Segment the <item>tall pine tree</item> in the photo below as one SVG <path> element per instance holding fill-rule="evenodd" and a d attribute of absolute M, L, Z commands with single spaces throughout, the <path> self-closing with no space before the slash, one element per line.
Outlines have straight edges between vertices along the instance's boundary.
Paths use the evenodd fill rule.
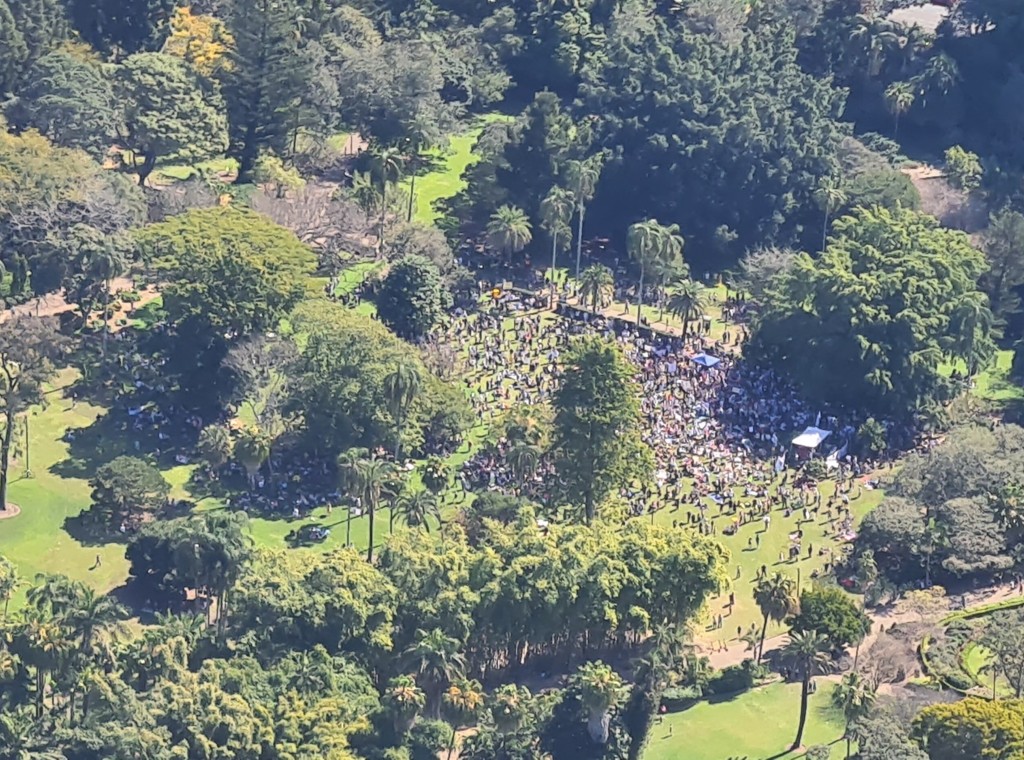
<path fill-rule="evenodd" d="M 295 0 L 236 0 L 230 19 L 230 30 L 236 42 L 230 69 L 224 76 L 223 91 L 228 104 L 230 135 L 229 155 L 239 160 L 238 183 L 247 182 L 261 150 L 269 149 L 282 154 L 287 146 L 289 132 L 294 124 L 310 74 L 309 58 L 301 47 L 298 22 L 299 13 Z"/>
<path fill-rule="evenodd" d="M 13 15 L 16 27 L 23 37 L 26 49 L 25 69 L 70 37 L 70 29 L 63 0 L 6 0 Z"/>
<path fill-rule="evenodd" d="M 18 78 L 27 56 L 27 50 L 23 36 L 17 25 L 6 0 L 0 0 L 0 97 L 12 90 Z"/>
<path fill-rule="evenodd" d="M 68 10 L 72 23 L 83 38 L 98 50 L 119 57 L 142 51 L 158 51 L 169 33 L 171 16 L 179 0 L 68 0 Z"/>

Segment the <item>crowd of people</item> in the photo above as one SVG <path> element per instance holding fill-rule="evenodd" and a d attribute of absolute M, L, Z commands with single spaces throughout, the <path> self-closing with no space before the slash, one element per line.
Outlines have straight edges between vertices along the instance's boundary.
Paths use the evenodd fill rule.
<path fill-rule="evenodd" d="M 789 548 L 778 561 L 793 562 L 817 556 L 833 561 L 834 545 L 814 546 L 805 537 L 804 525 L 813 520 L 825 526 L 837 546 L 855 537 L 850 502 L 862 495 L 864 484 L 858 481 L 873 465 L 845 452 L 861 420 L 827 410 L 815 410 L 803 403 L 795 389 L 771 372 L 753 367 L 740 360 L 737 349 L 742 334 L 735 328 L 710 334 L 702 320 L 688 337 L 662 334 L 634 323 L 563 306 L 558 316 L 530 309 L 520 300 L 510 298 L 491 313 L 461 316 L 446 326 L 440 337 L 454 344 L 466 359 L 465 380 L 475 408 L 483 419 L 497 423 L 513 409 L 538 405 L 549 399 L 559 380 L 562 356 L 574 335 L 595 334 L 616 340 L 635 369 L 641 389 L 642 436 L 655 456 L 655 478 L 629 484 L 620 494 L 632 519 L 668 510 L 673 524 L 687 526 L 706 534 L 744 535 L 750 549 L 758 548 L 766 531 L 786 531 Z M 519 494 L 546 505 L 559 489 L 552 461 L 543 457 L 528 473 L 517 472 L 511 453 L 516 443 L 500 435 L 484 444 L 464 466 L 460 478 L 465 488 Z M 794 434 L 812 425 L 830 429 L 829 450 L 816 452 L 829 457 L 830 478 L 835 481 L 834 493 L 824 499 L 815 482 L 796 473 L 790 444 Z"/>

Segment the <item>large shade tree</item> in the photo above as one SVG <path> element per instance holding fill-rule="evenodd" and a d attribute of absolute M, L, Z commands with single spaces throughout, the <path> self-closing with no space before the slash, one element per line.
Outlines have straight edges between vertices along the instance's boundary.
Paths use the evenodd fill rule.
<path fill-rule="evenodd" d="M 140 53 L 128 58 L 117 70 L 115 76 L 123 111 L 118 138 L 132 153 L 133 165 L 137 165 L 139 184 L 143 185 L 160 159 L 180 160 L 190 163 L 222 153 L 227 147 L 227 122 L 219 95 L 184 61 L 169 55 L 157 53 Z M 142 156 L 141 164 L 136 163 L 136 156 Z"/>
<path fill-rule="evenodd" d="M 975 371 L 990 359 L 994 351 L 987 305 L 977 289 L 977 280 L 986 268 L 982 254 L 972 247 L 966 234 L 940 227 L 935 219 L 910 210 L 861 209 L 834 222 L 834 234 L 824 254 L 816 260 L 802 254 L 776 281 L 756 321 L 747 355 L 786 373 L 812 398 L 861 407 L 873 407 L 903 416 L 953 395 L 955 389 L 941 368 L 945 360 L 959 360 Z"/>

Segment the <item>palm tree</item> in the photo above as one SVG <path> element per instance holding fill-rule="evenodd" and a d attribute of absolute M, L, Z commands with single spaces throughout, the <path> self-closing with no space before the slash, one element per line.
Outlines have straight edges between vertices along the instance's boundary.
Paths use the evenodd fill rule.
<path fill-rule="evenodd" d="M 362 490 L 361 494 L 363 505 L 367 511 L 369 522 L 369 543 L 367 551 L 367 562 L 372 563 L 374 550 L 375 517 L 384 494 L 390 491 L 396 470 L 393 464 L 383 460 L 372 458 L 360 460 L 359 466 L 359 480 Z"/>
<path fill-rule="evenodd" d="M 614 276 L 611 270 L 603 265 L 597 264 L 589 267 L 580 274 L 578 282 L 581 302 L 585 304 L 589 303 L 590 309 L 596 313 L 611 304 L 614 296 Z"/>
<path fill-rule="evenodd" d="M 536 474 L 541 454 L 540 447 L 525 443 L 519 443 L 509 450 L 505 459 L 521 488 Z"/>
<path fill-rule="evenodd" d="M 396 733 L 401 736 L 407 733 L 412 727 L 419 713 L 426 701 L 425 693 L 416 685 L 415 680 L 409 675 L 402 675 L 390 680 L 382 700 L 385 705 L 391 712 Z"/>
<path fill-rule="evenodd" d="M 486 231 L 488 242 L 494 247 L 507 256 L 507 263 L 511 263 L 511 255 L 522 251 L 532 240 L 532 226 L 529 219 L 523 210 L 516 206 L 503 205 L 493 213 L 487 225 Z"/>
<path fill-rule="evenodd" d="M 102 323 L 103 329 L 101 355 L 105 358 L 110 330 L 109 308 L 111 284 L 112 280 L 124 273 L 128 267 L 127 257 L 121 247 L 108 237 L 104 244 L 92 249 L 89 254 L 86 266 L 91 275 L 102 281 L 104 298 Z"/>
<path fill-rule="evenodd" d="M 683 324 L 683 335 L 687 335 L 689 323 L 703 314 L 708 302 L 708 296 L 707 289 L 699 283 L 692 280 L 686 279 L 673 288 L 669 295 L 667 306 L 670 314 L 681 319 Z"/>
<path fill-rule="evenodd" d="M 226 425 L 212 424 L 203 428 L 198 439 L 196 449 L 197 453 L 206 463 L 210 470 L 214 474 L 227 463 L 231 456 L 232 450 L 232 444 L 230 432 Z"/>
<path fill-rule="evenodd" d="M 435 121 L 425 118 L 418 113 L 407 127 L 407 138 L 403 144 L 409 155 L 408 159 L 410 167 L 410 187 L 407 217 L 408 222 L 412 222 L 415 200 L 415 185 L 417 173 L 422 167 L 424 153 L 437 145 L 438 141 L 437 125 Z"/>
<path fill-rule="evenodd" d="M 592 661 L 581 666 L 573 678 L 580 690 L 582 703 L 588 712 L 588 731 L 592 740 L 596 743 L 603 745 L 607 743 L 610 719 L 610 710 L 619 704 L 625 695 L 624 685 L 620 676 L 609 666 L 600 661 Z"/>
<path fill-rule="evenodd" d="M 388 185 L 398 181 L 403 171 L 403 163 L 401 153 L 396 147 L 385 147 L 374 152 L 371 156 L 371 175 L 376 183 L 380 197 L 380 206 L 379 229 L 377 245 L 378 254 L 382 249 L 384 244 L 385 223 L 387 211 L 387 191 Z"/>
<path fill-rule="evenodd" d="M 856 16 L 851 34 L 851 41 L 858 42 L 867 62 L 865 74 L 870 78 L 878 77 L 887 54 L 901 47 L 897 24 L 883 17 L 864 14 Z"/>
<path fill-rule="evenodd" d="M 552 240 L 551 276 L 549 308 L 553 308 L 556 289 L 556 259 L 559 237 L 570 235 L 569 221 L 572 215 L 573 203 L 572 194 L 556 184 L 540 204 L 540 211 L 544 227 Z"/>
<path fill-rule="evenodd" d="M 663 227 L 655 220 L 649 219 L 629 226 L 627 237 L 627 249 L 629 256 L 637 262 L 640 269 L 639 288 L 637 296 L 637 325 L 640 326 L 644 291 L 644 284 L 646 269 L 659 258 L 663 243 Z"/>
<path fill-rule="evenodd" d="M 234 455 L 236 459 L 246 470 L 250 487 L 254 487 L 259 470 L 270 455 L 271 446 L 269 437 L 254 427 L 247 427 L 241 431 L 234 445 Z"/>
<path fill-rule="evenodd" d="M 353 183 L 349 195 L 365 215 L 367 224 L 378 211 L 382 205 L 382 199 L 371 174 L 367 172 L 356 172 L 353 177 Z"/>
<path fill-rule="evenodd" d="M 894 117 L 894 126 L 893 139 L 897 138 L 900 117 L 908 111 L 914 103 L 915 95 L 913 86 L 908 82 L 894 82 L 885 89 L 884 96 L 888 108 Z"/>
<path fill-rule="evenodd" d="M 923 72 L 917 79 L 923 102 L 934 92 L 942 97 L 946 96 L 961 79 L 958 63 L 948 53 L 943 52 L 930 56 Z"/>
<path fill-rule="evenodd" d="M 393 514 L 396 510 L 408 527 L 422 527 L 430 534 L 430 528 L 428 518 L 433 517 L 441 524 L 441 518 L 436 499 L 429 491 L 419 490 L 411 492 L 407 489 L 395 500 L 392 510 Z"/>
<path fill-rule="evenodd" d="M 338 456 L 336 469 L 339 492 L 350 498 L 361 498 L 364 490 L 362 477 L 363 473 L 362 462 L 369 457 L 369 452 L 366 448 L 354 447 L 343 452 Z M 350 505 L 347 509 L 346 530 L 346 546 L 351 546 L 351 532 L 352 508 Z"/>
<path fill-rule="evenodd" d="M 795 751 L 801 747 L 806 723 L 810 683 L 813 676 L 828 672 L 831 662 L 828 653 L 829 645 L 825 636 L 816 632 L 795 632 L 790 632 L 789 641 L 781 651 L 781 658 L 796 674 L 801 679 L 801 706 L 797 734 L 790 751 Z"/>
<path fill-rule="evenodd" d="M 157 613 L 155 622 L 163 635 L 167 638 L 179 637 L 185 641 L 191 649 L 202 637 L 207 628 L 207 617 L 202 614 L 176 614 L 168 611 L 167 613 Z"/>
<path fill-rule="evenodd" d="M 532 696 L 529 690 L 525 687 L 512 684 L 505 684 L 494 691 L 491 698 L 490 711 L 497 731 L 502 734 L 512 734 L 518 731 L 529 713 Z"/>
<path fill-rule="evenodd" d="M 772 576 L 762 578 L 754 588 L 754 599 L 764 618 L 758 649 L 757 661 L 759 665 L 763 657 L 763 650 L 766 633 L 769 620 L 779 622 L 797 613 L 799 609 L 799 599 L 795 582 L 791 579 L 775 572 Z"/>
<path fill-rule="evenodd" d="M 34 669 L 35 685 L 35 712 L 37 719 L 42 718 L 49 674 L 61 666 L 72 647 L 67 628 L 57 619 L 49 617 L 45 612 L 34 610 L 27 614 L 24 622 L 15 633 L 11 648 L 28 666 Z"/>
<path fill-rule="evenodd" d="M 954 307 L 949 322 L 949 348 L 951 356 L 964 359 L 967 365 L 969 377 L 973 377 L 993 357 L 995 346 L 987 337 L 994 326 L 995 318 L 989 306 L 988 296 L 978 290 L 964 295 Z"/>
<path fill-rule="evenodd" d="M 422 385 L 422 376 L 419 368 L 414 362 L 407 358 L 400 358 L 394 369 L 384 378 L 383 388 L 388 407 L 396 426 L 395 462 L 400 462 L 401 441 L 410 408 L 420 392 Z"/>
<path fill-rule="evenodd" d="M 851 726 L 855 722 L 869 713 L 876 700 L 876 690 L 873 684 L 856 671 L 844 675 L 833 691 L 832 697 L 833 705 L 842 710 L 845 718 L 846 759 L 849 760 L 851 752 Z"/>
<path fill-rule="evenodd" d="M 457 728 L 474 725 L 484 705 L 485 696 L 480 683 L 474 680 L 458 679 L 452 683 L 443 695 L 443 706 L 445 716 L 453 730 L 447 756 L 449 760 L 454 750 Z"/>
<path fill-rule="evenodd" d="M 826 245 L 829 223 L 832 215 L 847 202 L 847 197 L 837 180 L 826 178 L 820 184 L 814 195 L 815 200 L 824 213 L 823 233 L 821 250 L 824 251 Z"/>
<path fill-rule="evenodd" d="M 676 223 L 662 228 L 662 238 L 658 256 L 654 264 L 655 270 L 659 280 L 662 294 L 660 301 L 661 309 L 660 321 L 664 319 L 665 301 L 664 293 L 668 282 L 687 277 L 689 273 L 689 268 L 683 260 L 682 253 L 685 240 L 679 232 L 679 227 Z"/>
<path fill-rule="evenodd" d="M 34 584 L 27 594 L 27 600 L 37 610 L 53 617 L 62 619 L 73 607 L 80 593 L 81 583 L 72 581 L 64 575 L 39 573 L 35 576 Z"/>
<path fill-rule="evenodd" d="M 87 655 L 91 654 L 95 634 L 122 628 L 122 623 L 128 616 L 126 608 L 110 596 L 98 594 L 90 587 L 82 586 L 75 604 L 66 617 L 73 631 L 79 636 L 82 652 Z"/>
<path fill-rule="evenodd" d="M 576 203 L 578 222 L 576 241 L 577 246 L 574 278 L 579 279 L 580 273 L 584 218 L 586 204 L 590 202 L 596 192 L 597 185 L 605 162 L 606 154 L 602 151 L 584 159 L 568 161 L 566 165 L 566 176 Z"/>
<path fill-rule="evenodd" d="M 426 695 L 428 711 L 433 718 L 438 718 L 440 714 L 442 692 L 455 680 L 463 676 L 465 668 L 465 661 L 460 651 L 461 645 L 458 640 L 448 635 L 441 629 L 435 628 L 428 632 L 421 630 L 416 631 L 416 640 L 404 653 L 405 664 L 412 669 Z"/>
<path fill-rule="evenodd" d="M 10 599 L 20 582 L 15 566 L 8 560 L 0 555 L 0 596 L 3 600 L 3 616 L 2 620 L 6 620 Z"/>

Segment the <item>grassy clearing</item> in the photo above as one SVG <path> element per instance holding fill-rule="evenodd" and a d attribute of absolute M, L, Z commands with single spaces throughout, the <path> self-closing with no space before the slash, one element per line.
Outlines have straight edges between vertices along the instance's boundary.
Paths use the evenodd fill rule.
<path fill-rule="evenodd" d="M 729 758 L 745 758 L 752 760 L 798 757 L 803 752 L 787 753 L 796 731 L 800 700 L 800 685 L 777 683 L 722 700 L 704 701 L 683 712 L 665 715 L 664 720 L 654 725 L 644 760 L 725 760 Z M 828 682 L 819 681 L 819 690 L 811 696 L 804 745 L 832 744 L 832 758 L 845 757 L 845 745 L 840 742 L 844 726 L 841 713 L 831 706 L 831 687 Z"/>
<path fill-rule="evenodd" d="M 452 137 L 448 147 L 442 150 L 436 150 L 429 154 L 438 162 L 435 169 L 415 179 L 415 210 L 414 214 L 416 221 L 429 225 L 435 223 L 441 215 L 434 205 L 440 200 L 454 197 L 466 187 L 466 182 L 463 177 L 465 170 L 480 158 L 473 150 L 477 140 L 487 124 L 496 121 L 507 120 L 508 117 L 498 114 L 489 114 L 478 119 L 470 129 L 465 132 Z M 408 179 L 402 182 L 403 188 L 408 191 L 411 184 Z"/>
<path fill-rule="evenodd" d="M 150 182 L 157 184 L 169 184 L 175 181 L 184 181 L 201 172 L 208 174 L 225 175 L 235 175 L 238 170 L 238 162 L 234 159 L 224 157 L 212 159 L 195 164 L 178 164 L 160 165 L 153 173 L 150 178 Z"/>

